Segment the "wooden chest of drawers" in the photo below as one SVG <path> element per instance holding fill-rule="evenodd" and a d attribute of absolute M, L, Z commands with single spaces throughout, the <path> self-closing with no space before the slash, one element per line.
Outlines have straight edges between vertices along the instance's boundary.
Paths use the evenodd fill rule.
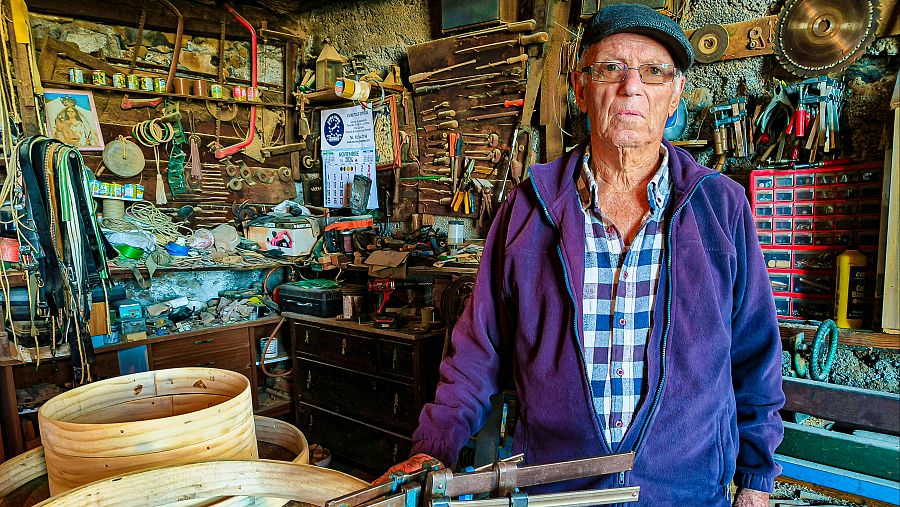
<path fill-rule="evenodd" d="M 330 449 L 337 458 L 347 460 L 367 472 L 380 475 L 391 465 L 407 457 L 411 446 L 411 438 L 423 405 L 433 398 L 438 378 L 438 370 L 445 331 L 438 330 L 421 333 L 374 329 L 370 326 L 324 318 L 285 313 L 290 318 L 295 353 L 294 366 L 297 401 L 297 425 L 311 443 L 318 443 Z"/>

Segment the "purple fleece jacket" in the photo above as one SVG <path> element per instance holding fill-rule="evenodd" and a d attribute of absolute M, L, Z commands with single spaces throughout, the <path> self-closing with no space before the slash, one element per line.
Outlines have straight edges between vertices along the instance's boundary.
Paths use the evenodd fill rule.
<path fill-rule="evenodd" d="M 733 477 L 738 486 L 769 492 L 781 470 L 772 457 L 784 434 L 778 410 L 784 405 L 781 374 L 781 346 L 771 290 L 749 205 L 741 185 L 698 164 L 687 152 L 667 144 L 673 190 L 664 257 L 646 361 L 648 389 L 617 452 L 635 451 L 635 467 L 629 472 L 530 488 L 530 493 L 640 485 L 640 501 L 626 505 L 674 505 L 711 506 L 730 505 L 729 484 Z M 584 219 L 575 187 L 575 176 L 585 148 L 583 144 L 556 161 L 532 167 L 531 178 L 512 191 L 491 226 L 472 298 L 453 331 L 453 353 L 442 362 L 435 401 L 424 408 L 413 441 L 413 453 L 425 452 L 447 464 L 454 464 L 463 445 L 486 422 L 490 399 L 512 374 L 518 399 L 518 421 L 514 436 L 513 453 L 524 452 L 526 464 L 537 464 L 612 454 L 595 414 L 582 351 L 582 292 L 584 273 Z"/>

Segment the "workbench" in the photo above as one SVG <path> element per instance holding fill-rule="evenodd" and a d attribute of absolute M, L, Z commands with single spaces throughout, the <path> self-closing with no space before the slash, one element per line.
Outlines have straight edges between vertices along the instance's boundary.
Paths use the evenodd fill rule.
<path fill-rule="evenodd" d="M 297 426 L 306 436 L 309 442 L 323 445 L 338 459 L 350 463 L 371 474 L 380 475 L 390 466 L 406 458 L 411 448 L 411 438 L 423 405 L 433 399 L 439 375 L 438 371 L 445 334 L 444 328 L 425 331 L 375 329 L 369 324 L 285 312 L 283 316 L 288 317 L 294 348 L 294 362 Z"/>

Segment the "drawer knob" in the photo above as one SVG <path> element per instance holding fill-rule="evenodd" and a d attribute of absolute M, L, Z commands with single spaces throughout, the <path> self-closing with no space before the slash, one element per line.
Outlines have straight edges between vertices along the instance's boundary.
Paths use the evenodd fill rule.
<path fill-rule="evenodd" d="M 398 460 L 398 451 L 399 453 L 398 444 L 394 443 L 393 449 L 391 462 L 395 464 Z"/>
<path fill-rule="evenodd" d="M 207 344 L 212 343 L 214 342 L 214 338 L 208 338 L 210 339 L 198 340 L 194 341 L 194 344 L 197 345 Z"/>
<path fill-rule="evenodd" d="M 309 390 L 311 389 L 312 377 L 311 371 L 309 371 L 307 375 L 306 385 L 306 389 Z"/>
<path fill-rule="evenodd" d="M 393 349 L 392 362 L 392 369 L 397 371 L 398 367 L 398 351 L 397 349 Z"/>
<path fill-rule="evenodd" d="M 344 356 L 346 355 L 347 343 L 347 341 L 345 337 L 343 340 L 342 338 L 341 351 L 341 355 Z"/>
<path fill-rule="evenodd" d="M 399 406 L 399 394 L 395 392 L 393 400 L 393 415 L 397 415 L 398 414 Z"/>
<path fill-rule="evenodd" d="M 306 344 L 309 344 L 310 340 L 310 333 L 308 329 L 306 329 L 305 332 L 305 340 L 304 340 Z"/>

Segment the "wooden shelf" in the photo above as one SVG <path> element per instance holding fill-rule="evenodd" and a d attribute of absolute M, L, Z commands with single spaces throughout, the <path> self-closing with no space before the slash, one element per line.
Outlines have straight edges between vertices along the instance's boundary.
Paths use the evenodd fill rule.
<path fill-rule="evenodd" d="M 277 324 L 281 318 L 278 314 L 254 320 L 248 320 L 235 323 L 193 329 L 189 331 L 158 336 L 148 336 L 148 338 L 143 340 L 123 342 L 94 348 L 95 353 L 101 353 L 110 352 L 137 347 L 139 346 L 206 334 L 212 331 L 228 331 L 257 326 L 262 326 L 270 324 Z M 5 367 L 23 365 L 23 362 L 16 359 L 8 358 L 0 358 L 0 366 Z M 57 356 L 53 359 L 66 359 L 71 356 L 66 355 L 64 356 Z M 43 363 L 52 359 L 42 359 Z M 271 361 L 267 360 L 267 364 Z"/>
<path fill-rule="evenodd" d="M 289 266 L 288 264 L 274 263 L 269 264 L 251 265 L 226 265 L 191 267 L 179 267 L 175 266 L 163 267 L 157 267 L 154 277 L 161 273 L 188 272 L 232 271 L 250 271 L 270 269 Z M 122 279 L 133 278 L 133 273 L 129 268 L 117 267 L 110 267 L 109 271 L 111 279 Z M 150 276 L 145 265 L 137 266 L 143 276 Z"/>
<path fill-rule="evenodd" d="M 900 350 L 900 335 L 883 333 L 867 330 L 840 329 L 838 340 L 839 344 L 848 346 L 894 350 Z M 786 323 L 780 321 L 779 328 L 783 344 L 788 347 L 793 338 L 800 333 L 804 333 L 804 340 L 810 342 L 814 339 L 817 326 Z"/>
<path fill-rule="evenodd" d="M 249 106 L 255 105 L 259 106 L 283 108 L 293 108 L 297 106 L 293 104 L 277 103 L 255 101 L 239 101 L 228 98 L 199 97 L 194 95 L 187 95 L 171 93 L 157 92 L 150 92 L 142 90 L 137 90 L 118 88 L 110 86 L 102 86 L 85 83 L 76 83 L 53 81 L 42 81 L 42 85 L 46 87 L 71 88 L 76 88 L 105 91 L 133 95 L 139 95 L 153 97 L 168 97 L 188 100 L 192 100 L 216 102 Z"/>
<path fill-rule="evenodd" d="M 269 264 L 249 265 L 224 265 L 193 267 L 158 267 L 154 275 L 182 272 L 243 271 L 250 271 L 272 269 L 278 267 L 286 267 L 290 264 L 274 263 Z M 24 287 L 26 283 L 24 274 L 21 270 L 9 269 L 7 271 L 10 287 Z M 134 276 L 130 269 L 116 266 L 112 266 L 108 268 L 111 279 L 130 279 Z M 137 266 L 144 277 L 150 276 L 145 265 Z"/>
<path fill-rule="evenodd" d="M 326 104 L 346 102 L 354 102 L 349 99 L 336 95 L 333 88 L 326 89 L 313 92 L 302 93 L 301 95 L 308 100 L 310 104 Z M 370 99 L 380 103 L 380 90 L 377 85 L 372 85 L 372 92 Z M 404 90 L 391 87 L 385 85 L 385 95 L 395 94 L 404 92 Z"/>

